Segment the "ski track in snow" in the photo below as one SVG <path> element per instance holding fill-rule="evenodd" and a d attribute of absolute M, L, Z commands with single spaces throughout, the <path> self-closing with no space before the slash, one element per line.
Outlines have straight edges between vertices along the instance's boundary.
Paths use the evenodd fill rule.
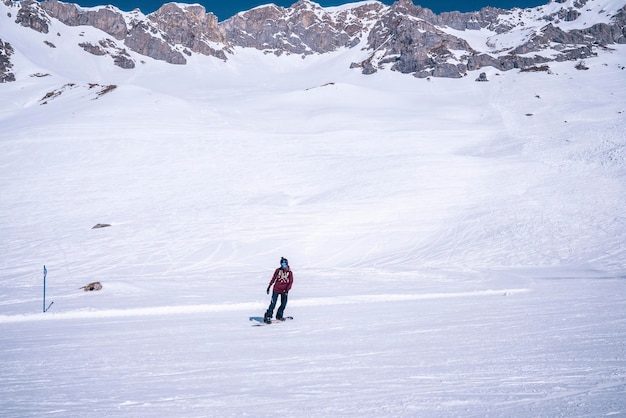
<path fill-rule="evenodd" d="M 233 303 L 229 304 L 211 304 L 167 306 L 121 309 L 114 309 L 94 311 L 70 311 L 58 313 L 50 312 L 39 314 L 7 315 L 0 315 L 0 323 L 12 323 L 36 321 L 109 318 L 147 316 L 175 315 L 220 312 L 239 312 L 243 311 L 252 312 L 259 311 L 266 307 L 266 304 L 256 303 Z M 505 296 L 528 291 L 530 289 L 501 289 L 470 292 L 423 294 L 391 294 L 369 295 L 357 295 L 337 297 L 330 297 L 297 299 L 290 302 L 289 307 L 318 307 L 335 305 L 414 301 L 432 299 L 442 299 L 470 297 L 495 296 L 493 295 Z"/>

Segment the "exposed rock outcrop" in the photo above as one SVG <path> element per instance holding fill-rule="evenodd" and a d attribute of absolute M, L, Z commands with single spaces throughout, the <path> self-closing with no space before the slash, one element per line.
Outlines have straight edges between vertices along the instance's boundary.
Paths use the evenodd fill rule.
<path fill-rule="evenodd" d="M 102 289 L 103 287 L 101 283 L 97 281 L 96 282 L 92 282 L 86 285 L 81 287 L 80 289 L 84 290 L 85 292 L 92 291 L 98 291 Z"/>
<path fill-rule="evenodd" d="M 10 60 L 10 58 L 14 51 L 11 45 L 7 42 L 5 42 L 0 38 L 0 83 L 10 82 L 15 81 L 15 75 L 10 71 L 13 66 Z"/>
<path fill-rule="evenodd" d="M 475 81 L 480 82 L 487 82 L 489 81 L 485 72 L 481 72 L 479 76 Z"/>
<path fill-rule="evenodd" d="M 101 40 L 96 44 L 88 42 L 79 43 L 79 46 L 84 50 L 94 55 L 101 56 L 107 55 L 112 57 L 114 64 L 125 69 L 131 69 L 135 67 L 135 62 L 124 48 L 119 47 L 114 40 L 106 38 Z"/>
<path fill-rule="evenodd" d="M 39 3 L 34 0 L 25 0 L 20 2 L 21 6 L 17 14 L 15 22 L 25 27 L 27 27 L 41 33 L 48 33 L 49 31 L 50 18 L 46 14 L 41 8 Z"/>

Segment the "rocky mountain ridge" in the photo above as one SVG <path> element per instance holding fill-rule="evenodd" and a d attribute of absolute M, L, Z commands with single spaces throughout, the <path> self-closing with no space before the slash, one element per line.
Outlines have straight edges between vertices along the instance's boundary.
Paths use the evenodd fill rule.
<path fill-rule="evenodd" d="M 187 64 L 187 57 L 197 54 L 228 60 L 240 48 L 255 48 L 271 54 L 298 54 L 304 56 L 328 53 L 343 48 L 361 48 L 363 59 L 349 66 L 368 74 L 387 69 L 420 77 L 461 77 L 470 71 L 489 66 L 505 71 L 515 68 L 524 69 L 552 61 L 581 60 L 593 57 L 599 49 L 626 43 L 626 0 L 607 10 L 596 0 L 553 0 L 547 5 L 529 9 L 502 10 L 488 7 L 473 13 L 450 12 L 438 14 L 416 5 L 410 0 L 400 0 L 389 6 L 377 1 L 365 1 L 337 7 L 324 8 L 308 0 L 301 0 L 286 9 L 272 4 L 255 8 L 221 22 L 202 6 L 169 2 L 153 13 L 145 15 L 138 10 L 123 12 L 112 6 L 85 8 L 55 0 L 46 1 L 26 0 L 2 0 L 3 11 L 15 24 L 49 36 L 44 43 L 54 49 L 63 39 L 49 32 L 53 21 L 69 26 L 90 26 L 103 32 L 100 39 L 86 39 L 75 46 L 89 54 L 112 57 L 112 64 L 131 71 L 143 56 L 179 65 Z M 0 82 L 13 81 L 11 55 L 15 50 L 7 39 L 2 39 L 0 31 Z"/>

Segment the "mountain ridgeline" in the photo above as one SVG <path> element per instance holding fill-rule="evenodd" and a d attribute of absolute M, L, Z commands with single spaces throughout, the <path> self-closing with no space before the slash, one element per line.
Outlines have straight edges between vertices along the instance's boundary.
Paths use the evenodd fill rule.
<path fill-rule="evenodd" d="M 604 10 L 592 0 L 555 0 L 536 8 L 505 10 L 488 7 L 472 13 L 451 12 L 438 14 L 414 4 L 411 0 L 400 0 L 389 6 L 376 1 L 367 1 L 326 8 L 307 0 L 301 0 L 287 8 L 271 5 L 261 6 L 238 14 L 222 22 L 202 6 L 169 2 L 148 16 L 137 10 L 124 12 L 112 6 L 83 8 L 75 4 L 56 1 L 2 0 L 3 11 L 12 23 L 48 35 L 44 42 L 52 49 L 65 40 L 50 29 L 53 22 L 69 26 L 89 26 L 101 30 L 101 37 L 88 37 L 74 46 L 90 54 L 110 57 L 111 64 L 132 71 L 143 56 L 175 65 L 185 65 L 194 53 L 226 61 L 237 53 L 238 48 L 254 48 L 275 55 L 291 54 L 307 55 L 328 53 L 344 48 L 360 48 L 362 59 L 349 65 L 352 70 L 368 74 L 383 70 L 391 70 L 419 77 L 463 77 L 467 72 L 490 66 L 503 71 L 536 67 L 552 61 L 578 61 L 594 57 L 600 49 L 610 49 L 612 44 L 626 44 L 626 4 Z M 11 57 L 15 51 L 9 40 L 0 39 L 0 82 L 14 81 Z M 486 41 L 476 42 L 478 32 Z"/>

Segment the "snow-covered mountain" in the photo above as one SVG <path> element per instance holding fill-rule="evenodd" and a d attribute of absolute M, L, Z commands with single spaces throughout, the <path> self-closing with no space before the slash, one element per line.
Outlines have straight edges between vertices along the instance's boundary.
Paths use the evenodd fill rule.
<path fill-rule="evenodd" d="M 366 75 L 387 68 L 420 77 L 461 77 L 469 71 L 491 66 L 503 70 L 526 68 L 555 61 L 587 59 L 596 55 L 598 50 L 626 42 L 626 7 L 623 0 L 554 0 L 544 6 L 534 8 L 506 10 L 487 8 L 471 13 L 454 12 L 437 15 L 406 0 L 400 0 L 390 6 L 374 1 L 351 3 L 338 7 L 323 8 L 310 0 L 301 0 L 288 8 L 278 7 L 272 4 L 255 8 L 222 22 L 200 5 L 169 3 L 147 16 L 138 11 L 124 12 L 112 6 L 83 8 L 71 3 L 3 0 L 2 26 L 19 25 L 46 35 L 44 41 L 54 55 L 61 43 L 97 56 L 110 57 L 108 62 L 131 71 L 145 56 L 173 64 L 186 64 L 192 54 L 208 55 L 225 61 L 236 54 L 236 47 L 253 48 L 269 53 L 309 55 L 327 53 L 343 48 L 356 48 L 362 51 L 350 67 L 361 69 Z M 7 34 L 0 34 L 3 60 L 0 67 L 1 80 L 8 81 L 15 78 L 10 69 L 12 39 L 7 39 Z M 60 24 L 76 27 L 91 27 L 99 29 L 77 42 L 53 29 Z"/>
<path fill-rule="evenodd" d="M 86 9 L 55 2 L 0 3 L 0 221 L 0 417 L 185 417 L 234 416 L 275 417 L 605 417 L 626 415 L 626 45 L 621 44 L 623 4 L 610 0 L 554 3 L 535 9 L 435 15 L 404 1 L 388 7 L 372 1 L 325 9 L 304 1 L 286 9 L 264 6 L 219 23 L 200 7 L 170 3 L 151 16 L 104 7 Z M 288 257 L 295 279 L 286 312 L 294 321 L 254 328 L 247 318 L 262 315 L 270 302 L 266 287 L 281 257 Z M 422 53 L 415 44 L 431 42 L 438 47 Z M 98 281 L 101 290 L 85 291 L 86 285 Z"/>

